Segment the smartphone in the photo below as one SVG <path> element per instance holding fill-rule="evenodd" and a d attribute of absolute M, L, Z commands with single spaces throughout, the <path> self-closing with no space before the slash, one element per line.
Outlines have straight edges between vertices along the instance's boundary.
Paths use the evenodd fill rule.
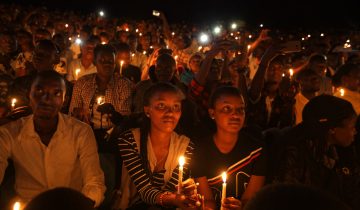
<path fill-rule="evenodd" d="M 283 47 L 281 51 L 286 54 L 289 53 L 300 52 L 301 50 L 301 42 L 299 41 L 289 41 L 282 44 Z"/>
<path fill-rule="evenodd" d="M 160 16 L 160 12 L 156 10 L 153 10 L 152 14 L 155 16 L 158 16 L 156 17 Z"/>

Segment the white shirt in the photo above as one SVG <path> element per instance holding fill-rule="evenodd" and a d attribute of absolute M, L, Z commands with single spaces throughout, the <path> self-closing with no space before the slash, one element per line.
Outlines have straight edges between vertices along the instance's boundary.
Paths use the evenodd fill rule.
<path fill-rule="evenodd" d="M 360 93 L 355 91 L 352 91 L 346 88 L 338 88 L 334 94 L 334 96 L 341 98 L 350 102 L 353 106 L 358 116 L 359 114 L 360 116 Z M 342 97 L 341 94 L 340 89 L 342 89 L 344 90 L 344 94 Z"/>
<path fill-rule="evenodd" d="M 59 114 L 58 126 L 48 146 L 45 146 L 34 129 L 33 119 L 33 115 L 28 116 L 12 122 L 0 127 L 0 182 L 1 184 L 7 164 L 7 159 L 11 158 L 14 163 L 16 175 L 15 182 L 15 190 L 22 202 L 26 203 L 39 194 L 47 190 L 58 187 L 68 187 L 80 191 L 86 196 L 95 201 L 97 207 L 103 199 L 105 190 L 103 170 L 101 171 L 95 138 L 90 126 L 64 114 Z"/>
<path fill-rule="evenodd" d="M 309 101 L 300 91 L 295 97 L 296 102 L 295 103 L 295 111 L 296 125 L 302 122 L 302 113 L 305 106 Z"/>
<path fill-rule="evenodd" d="M 68 68 L 68 72 L 67 79 L 70 81 L 76 80 L 83 76 L 90 74 L 97 73 L 97 69 L 95 65 L 93 64 L 92 64 L 87 68 L 84 67 L 81 62 L 81 61 L 80 57 L 79 59 L 76 59 L 71 62 Z M 78 69 L 80 70 L 77 76 L 76 74 L 76 70 Z"/>

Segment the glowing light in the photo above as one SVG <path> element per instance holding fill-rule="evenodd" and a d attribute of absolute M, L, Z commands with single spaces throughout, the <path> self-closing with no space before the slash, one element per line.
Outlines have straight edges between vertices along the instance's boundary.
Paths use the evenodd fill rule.
<path fill-rule="evenodd" d="M 67 24 L 65 24 L 65 26 L 67 29 L 69 25 Z"/>
<path fill-rule="evenodd" d="M 200 42 L 203 43 L 207 43 L 209 40 L 209 36 L 206 34 L 204 33 L 200 35 Z"/>
<path fill-rule="evenodd" d="M 105 45 L 107 43 L 105 42 L 101 42 L 102 45 Z"/>
<path fill-rule="evenodd" d="M 349 38 L 346 42 L 346 43 L 350 43 L 350 39 Z"/>
<path fill-rule="evenodd" d="M 222 176 L 223 183 L 226 183 L 227 178 L 227 174 L 228 173 L 224 172 L 223 171 Z"/>
<path fill-rule="evenodd" d="M 216 26 L 214 29 L 214 33 L 217 34 L 219 34 L 221 31 L 221 27 L 220 26 Z"/>
<path fill-rule="evenodd" d="M 237 24 L 236 23 L 232 23 L 231 25 L 231 29 L 236 29 L 237 28 Z"/>
<path fill-rule="evenodd" d="M 83 41 L 79 38 L 78 37 L 75 41 L 76 44 L 80 45 L 82 42 Z"/>
<path fill-rule="evenodd" d="M 320 36 L 323 37 L 324 37 L 324 33 L 321 33 Z"/>
<path fill-rule="evenodd" d="M 294 72 L 294 71 L 291 67 L 289 70 L 290 79 L 291 77 L 292 79 Z"/>
<path fill-rule="evenodd" d="M 72 39 L 73 38 L 69 37 L 68 40 L 71 41 Z"/>
<path fill-rule="evenodd" d="M 99 14 L 102 18 L 105 14 L 104 11 L 100 10 L 102 11 L 99 11 Z"/>
<path fill-rule="evenodd" d="M 248 38 L 251 39 L 252 37 L 252 35 L 249 35 Z"/>
<path fill-rule="evenodd" d="M 260 24 L 260 28 L 263 28 L 265 26 L 262 24 Z"/>
<path fill-rule="evenodd" d="M 139 29 L 136 29 L 135 32 L 138 33 L 139 31 Z"/>
<path fill-rule="evenodd" d="M 180 156 L 179 159 L 179 166 L 183 167 L 185 163 L 185 157 L 184 156 Z"/>
<path fill-rule="evenodd" d="M 306 39 L 304 37 L 300 40 L 304 41 Z"/>
<path fill-rule="evenodd" d="M 21 210 L 21 206 L 20 202 L 15 202 L 13 206 L 13 210 Z"/>
<path fill-rule="evenodd" d="M 143 54 L 146 55 L 148 53 L 145 51 L 143 51 Z"/>
<path fill-rule="evenodd" d="M 129 28 L 126 28 L 125 31 L 128 32 L 129 30 Z"/>
<path fill-rule="evenodd" d="M 105 102 L 105 98 L 101 96 L 100 95 L 97 99 L 97 104 L 100 105 L 104 104 Z"/>
<path fill-rule="evenodd" d="M 342 87 L 339 91 L 340 92 L 340 96 L 344 96 L 345 95 L 345 91 Z"/>
<path fill-rule="evenodd" d="M 307 37 L 310 38 L 311 36 L 312 35 L 308 34 Z"/>
<path fill-rule="evenodd" d="M 82 69 L 78 68 L 75 70 L 75 80 L 77 80 L 79 76 L 79 74 L 81 70 Z"/>
<path fill-rule="evenodd" d="M 175 34 L 175 32 L 170 33 L 172 34 L 173 37 Z"/>

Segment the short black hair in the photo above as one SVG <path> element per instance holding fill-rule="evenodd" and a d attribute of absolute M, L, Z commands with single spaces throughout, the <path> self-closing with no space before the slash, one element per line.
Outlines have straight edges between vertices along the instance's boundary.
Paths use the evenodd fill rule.
<path fill-rule="evenodd" d="M 229 96 L 242 97 L 242 95 L 239 90 L 240 89 L 230 86 L 221 86 L 217 88 L 216 88 L 213 92 L 210 97 L 209 104 L 209 108 L 214 108 L 215 106 L 216 101 L 221 97 L 224 96 Z"/>
<path fill-rule="evenodd" d="M 159 82 L 154 84 L 149 88 L 147 89 L 144 95 L 143 101 L 143 105 L 146 106 L 150 105 L 150 101 L 153 96 L 158 93 L 162 93 L 167 92 L 178 94 L 180 97 L 182 101 L 185 97 L 182 91 L 177 87 L 169 83 L 165 82 Z"/>
<path fill-rule="evenodd" d="M 32 84 L 39 79 L 43 79 L 56 80 L 61 81 L 65 85 L 66 83 L 64 77 L 59 73 L 54 70 L 45 70 L 47 71 L 42 71 L 36 74 L 32 82 Z"/>
<path fill-rule="evenodd" d="M 111 53 L 115 55 L 116 55 L 116 51 L 113 46 L 109 45 L 110 44 L 106 44 L 104 45 L 97 45 L 94 50 L 94 60 L 96 60 L 97 56 L 102 52 L 106 52 Z"/>
<path fill-rule="evenodd" d="M 129 45 L 125 43 L 119 43 L 113 46 L 115 47 L 117 53 L 122 52 L 130 52 L 130 50 L 131 50 Z"/>
<path fill-rule="evenodd" d="M 93 201 L 86 197 L 82 193 L 72 189 L 68 188 L 56 188 L 44 192 L 40 194 L 30 201 L 27 205 L 24 210 L 81 210 L 95 210 L 94 206 Z"/>

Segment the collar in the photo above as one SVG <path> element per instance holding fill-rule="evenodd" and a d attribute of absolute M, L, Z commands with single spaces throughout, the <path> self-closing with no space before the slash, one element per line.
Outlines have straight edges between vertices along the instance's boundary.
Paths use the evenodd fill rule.
<path fill-rule="evenodd" d="M 34 125 L 33 119 L 34 115 L 33 114 L 29 116 L 23 118 L 23 122 L 24 121 L 22 125 L 23 125 L 22 129 L 20 131 L 18 139 L 20 140 L 24 140 L 29 139 L 25 137 L 38 137 L 38 135 L 35 130 Z M 66 132 L 66 125 L 63 114 L 59 113 L 58 116 L 58 123 L 57 128 L 53 136 L 55 136 L 57 133 L 62 134 Z"/>

